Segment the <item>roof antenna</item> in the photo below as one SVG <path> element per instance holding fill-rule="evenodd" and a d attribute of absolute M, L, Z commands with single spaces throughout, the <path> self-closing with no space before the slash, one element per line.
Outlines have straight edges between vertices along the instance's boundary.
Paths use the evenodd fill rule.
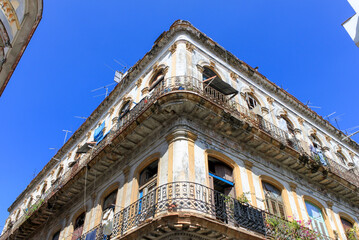
<path fill-rule="evenodd" d="M 87 118 L 86 117 L 78 116 L 73 116 L 76 118 L 86 120 Z"/>
<path fill-rule="evenodd" d="M 318 106 L 313 106 L 308 104 L 310 104 L 312 103 L 308 100 L 306 104 L 305 105 L 310 108 L 316 108 L 320 109 L 322 107 Z"/>
<path fill-rule="evenodd" d="M 68 133 L 69 133 L 73 132 L 68 130 L 63 130 L 61 131 L 65 132 L 64 145 L 66 142 L 66 141 Z"/>
<path fill-rule="evenodd" d="M 101 96 L 105 95 L 105 99 L 108 95 L 108 87 L 117 83 L 112 83 L 107 85 L 106 85 L 96 89 L 91 90 L 91 92 L 93 92 L 103 89 L 104 89 L 107 91 L 103 94 L 102 94 L 94 96 L 95 97 Z"/>
<path fill-rule="evenodd" d="M 323 118 L 323 119 L 327 118 L 327 119 L 330 123 L 330 118 L 328 118 L 336 113 L 337 112 L 334 112 L 324 117 Z"/>

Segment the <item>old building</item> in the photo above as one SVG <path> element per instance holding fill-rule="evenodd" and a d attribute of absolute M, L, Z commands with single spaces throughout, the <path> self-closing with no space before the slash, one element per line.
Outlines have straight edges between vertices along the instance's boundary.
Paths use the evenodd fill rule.
<path fill-rule="evenodd" d="M 1 96 L 25 49 L 29 42 L 41 19 L 42 15 L 43 4 L 42 0 L 0 0 L 0 74 L 0 96 Z"/>
<path fill-rule="evenodd" d="M 353 239 L 359 210 L 359 180 L 358 176 L 359 146 L 349 138 L 343 139 L 345 135 L 294 97 L 268 80 L 255 69 L 244 63 L 186 21 L 178 20 L 156 40 L 151 50 L 124 75 L 116 87 L 41 171 L 8 209 L 10 214 L 0 239 L 67 239 L 269 239 Z"/>
<path fill-rule="evenodd" d="M 358 48 L 359 46 L 359 0 L 348 0 L 348 1 L 352 7 L 354 9 L 355 13 L 353 16 L 348 19 L 342 24 L 345 29 L 348 33 Z"/>

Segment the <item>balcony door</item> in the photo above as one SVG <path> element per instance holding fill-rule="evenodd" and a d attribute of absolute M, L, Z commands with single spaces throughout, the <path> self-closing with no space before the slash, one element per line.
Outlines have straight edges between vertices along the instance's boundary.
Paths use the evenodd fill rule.
<path fill-rule="evenodd" d="M 229 166 L 217 159 L 209 156 L 208 160 L 209 176 L 209 180 L 210 188 L 214 190 L 212 195 L 214 202 L 211 204 L 214 204 L 214 208 L 216 217 L 221 220 L 227 222 L 228 220 L 228 211 L 227 206 L 230 201 L 232 201 L 231 198 L 235 198 L 235 192 L 233 174 L 233 169 Z"/>
<path fill-rule="evenodd" d="M 324 219 L 321 209 L 315 205 L 311 203 L 306 201 L 305 203 L 309 217 L 310 217 L 312 229 L 321 234 L 328 236 L 328 233 Z"/>

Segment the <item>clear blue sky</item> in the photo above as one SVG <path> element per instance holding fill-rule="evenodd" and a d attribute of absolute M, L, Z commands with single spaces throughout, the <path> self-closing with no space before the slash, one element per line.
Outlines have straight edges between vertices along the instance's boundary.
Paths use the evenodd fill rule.
<path fill-rule="evenodd" d="M 115 69 L 121 68 L 113 59 L 123 60 L 130 67 L 149 50 L 157 37 L 177 19 L 189 20 L 192 24 L 239 58 L 254 67 L 259 65 L 259 71 L 272 81 L 286 89 L 303 102 L 310 101 L 322 109 L 313 109 L 324 116 L 336 111 L 340 118 L 339 124 L 342 130 L 359 125 L 358 93 L 359 85 L 359 50 L 341 25 L 348 18 L 353 15 L 354 11 L 346 0 L 292 0 L 277 0 L 187 1 L 155 1 L 79 0 L 44 1 L 43 18 L 0 100 L 1 125 L 0 152 L 1 167 L 0 172 L 1 191 L 0 206 L 0 226 L 2 227 L 8 215 L 7 209 L 11 204 L 55 153 L 51 148 L 60 148 L 64 138 L 63 129 L 75 131 L 83 121 L 73 116 L 88 116 L 104 98 L 94 96 L 105 92 L 90 93 L 91 90 L 113 82 L 114 72 L 104 65 L 106 64 Z M 359 140 L 359 133 L 354 139 Z"/>

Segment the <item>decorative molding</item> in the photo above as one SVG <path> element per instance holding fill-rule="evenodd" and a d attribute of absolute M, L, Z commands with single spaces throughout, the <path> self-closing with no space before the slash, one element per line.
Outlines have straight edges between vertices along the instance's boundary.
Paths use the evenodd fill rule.
<path fill-rule="evenodd" d="M 185 140 L 193 142 L 197 139 L 197 135 L 185 129 L 177 129 L 170 133 L 171 134 L 167 135 L 166 140 L 168 143 L 169 144 L 175 141 L 181 140 Z"/>
<path fill-rule="evenodd" d="M 142 95 L 145 95 L 149 93 L 149 91 L 148 87 L 146 87 L 142 89 L 141 92 Z"/>
<path fill-rule="evenodd" d="M 350 151 L 348 151 L 351 158 L 353 159 L 355 156 L 354 152 Z"/>
<path fill-rule="evenodd" d="M 238 82 L 238 80 L 237 80 L 239 77 L 239 75 L 233 72 L 232 73 L 231 71 L 230 76 L 234 81 Z"/>
<path fill-rule="evenodd" d="M 269 113 L 269 109 L 265 107 L 262 107 L 261 109 L 263 114 L 268 114 Z"/>
<path fill-rule="evenodd" d="M 117 116 L 113 118 L 112 119 L 112 124 L 115 125 L 118 121 L 118 116 Z"/>
<path fill-rule="evenodd" d="M 196 66 L 199 72 L 202 73 L 203 73 L 204 69 L 201 65 L 197 64 Z"/>
<path fill-rule="evenodd" d="M 194 51 L 195 47 L 194 45 L 189 42 L 186 42 L 186 49 L 190 52 L 192 53 Z"/>
<path fill-rule="evenodd" d="M 14 22 L 15 22 L 17 29 L 21 28 L 20 27 L 20 24 L 18 19 L 17 16 L 16 12 L 9 0 L 0 0 L 0 7 L 2 8 L 3 12 L 5 15 L 7 19 L 10 24 Z"/>
<path fill-rule="evenodd" d="M 210 60 L 210 66 L 214 68 L 215 68 L 216 64 L 213 60 Z"/>
<path fill-rule="evenodd" d="M 326 203 L 328 207 L 328 208 L 332 210 L 333 204 L 333 202 L 331 201 L 326 201 Z"/>
<path fill-rule="evenodd" d="M 317 129 L 313 128 L 311 130 L 312 134 L 316 135 L 317 133 Z"/>
<path fill-rule="evenodd" d="M 175 42 L 169 49 L 169 51 L 172 53 L 170 54 L 174 54 L 177 48 L 177 44 Z"/>
<path fill-rule="evenodd" d="M 251 170 L 253 166 L 253 163 L 248 160 L 244 160 L 244 164 L 246 169 Z"/>
<path fill-rule="evenodd" d="M 321 148 L 325 151 L 330 151 L 330 148 L 326 146 L 325 146 Z"/>
<path fill-rule="evenodd" d="M 274 99 L 273 98 L 268 96 L 266 99 L 269 104 L 272 105 L 273 105 L 274 101 Z"/>
<path fill-rule="evenodd" d="M 301 129 L 297 128 L 295 128 L 294 131 L 295 134 L 300 134 L 302 132 Z"/>
<path fill-rule="evenodd" d="M 86 134 L 86 138 L 89 139 L 91 135 L 91 131 L 90 131 Z M 80 146 L 77 147 L 80 148 Z"/>
<path fill-rule="evenodd" d="M 110 108 L 110 110 L 108 112 L 108 114 L 112 115 L 114 111 L 114 107 Z"/>
<path fill-rule="evenodd" d="M 326 135 L 325 134 L 325 138 L 327 142 L 331 142 L 332 138 L 330 136 Z"/>
<path fill-rule="evenodd" d="M 303 126 L 304 124 L 304 119 L 300 117 L 297 118 L 299 119 L 297 119 L 299 123 L 299 124 Z"/>
<path fill-rule="evenodd" d="M 292 192 L 295 192 L 297 187 L 297 184 L 296 184 L 292 182 L 290 182 L 289 185 Z"/>
<path fill-rule="evenodd" d="M 139 78 L 135 84 L 138 89 L 141 85 L 143 80 L 142 76 L 141 78 Z"/>

